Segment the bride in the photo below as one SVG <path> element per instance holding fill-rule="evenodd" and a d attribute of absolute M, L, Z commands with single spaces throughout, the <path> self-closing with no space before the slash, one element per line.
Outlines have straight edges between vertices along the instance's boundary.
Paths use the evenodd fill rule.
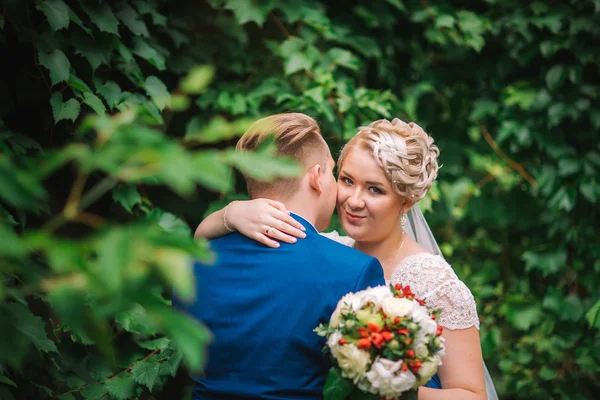
<path fill-rule="evenodd" d="M 377 258 L 383 266 L 386 282 L 410 287 L 418 297 L 424 299 L 429 309 L 442 309 L 438 323 L 444 328 L 446 354 L 435 378 L 419 391 L 419 400 L 454 399 L 498 399 L 482 358 L 479 336 L 479 322 L 474 299 L 470 291 L 444 259 L 419 208 L 414 205 L 425 196 L 437 176 L 439 151 L 432 138 L 417 124 L 396 120 L 378 120 L 361 129 L 342 149 L 338 162 L 338 182 L 337 209 L 343 229 L 349 236 L 341 236 L 335 231 L 323 235 Z M 196 237 L 214 238 L 228 233 L 228 229 L 236 229 L 241 233 L 271 247 L 279 247 L 279 241 L 291 243 L 304 236 L 298 222 L 291 218 L 281 203 L 265 199 L 256 199 L 244 202 L 236 201 L 206 218 L 196 231 Z"/>

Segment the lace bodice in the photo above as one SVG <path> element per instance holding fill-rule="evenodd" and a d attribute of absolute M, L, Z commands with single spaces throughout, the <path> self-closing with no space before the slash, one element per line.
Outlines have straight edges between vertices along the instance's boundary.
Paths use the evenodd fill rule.
<path fill-rule="evenodd" d="M 442 309 L 438 323 L 448 329 L 464 329 L 474 326 L 478 329 L 480 325 L 474 298 L 470 290 L 457 276 L 450 265 L 440 256 L 427 253 L 420 253 L 406 257 L 396 268 L 392 274 L 391 278 L 387 283 L 399 283 L 405 286 L 409 285 L 417 297 L 426 301 L 426 305 L 430 310 Z M 323 235 L 342 244 L 349 246 L 355 245 L 353 239 L 333 231 Z"/>

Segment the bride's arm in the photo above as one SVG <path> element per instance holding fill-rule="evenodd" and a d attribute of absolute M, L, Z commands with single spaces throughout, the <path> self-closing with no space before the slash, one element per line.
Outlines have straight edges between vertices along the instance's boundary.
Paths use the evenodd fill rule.
<path fill-rule="evenodd" d="M 478 329 L 473 326 L 466 329 L 453 330 L 445 329 L 442 335 L 445 339 L 446 355 L 442 358 L 443 363 L 437 371 L 441 382 L 442 389 L 432 389 L 423 387 L 419 389 L 419 400 L 448 400 L 452 399 L 477 400 L 486 400 L 486 391 L 484 378 L 483 363 Z"/>
<path fill-rule="evenodd" d="M 256 199 L 247 201 L 235 201 L 229 204 L 224 208 L 209 215 L 197 228 L 194 237 L 212 239 L 223 236 L 233 231 L 237 231 L 244 235 L 270 247 L 280 247 L 277 240 L 289 243 L 294 243 L 296 239 L 305 237 L 304 228 L 301 224 L 291 217 L 282 203 L 268 199 Z"/>

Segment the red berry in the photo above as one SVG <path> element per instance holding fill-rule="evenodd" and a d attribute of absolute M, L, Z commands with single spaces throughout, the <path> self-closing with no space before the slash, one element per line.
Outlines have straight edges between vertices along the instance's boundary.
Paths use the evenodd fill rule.
<path fill-rule="evenodd" d="M 407 356 L 411 358 L 414 357 L 414 351 L 410 349 L 409 349 L 406 354 L 407 354 Z"/>
<path fill-rule="evenodd" d="M 347 343 L 346 339 L 342 338 L 339 340 L 339 344 L 342 345 L 348 344 Z"/>

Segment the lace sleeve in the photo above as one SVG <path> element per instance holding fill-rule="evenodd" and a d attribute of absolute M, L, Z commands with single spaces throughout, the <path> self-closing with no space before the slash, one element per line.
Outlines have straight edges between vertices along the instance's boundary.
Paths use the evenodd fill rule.
<path fill-rule="evenodd" d="M 479 320 L 473 295 L 466 285 L 457 277 L 452 268 L 442 257 L 425 253 L 420 253 L 406 258 L 396 269 L 392 275 L 390 283 L 400 283 L 405 286 L 409 285 L 417 296 L 426 301 L 426 306 L 431 310 L 441 309 L 439 324 L 448 329 L 464 329 L 474 326 L 479 330 Z"/>
<path fill-rule="evenodd" d="M 479 330 L 480 325 L 477 313 L 475 300 L 471 292 L 463 282 L 457 279 L 453 279 L 445 282 L 437 288 L 434 292 L 430 294 L 426 300 L 426 304 L 431 310 L 441 309 L 442 311 L 440 315 L 439 324 L 448 329 L 465 329 L 474 326 Z"/>
<path fill-rule="evenodd" d="M 347 236 L 342 236 L 336 231 L 331 231 L 333 232 L 323 233 L 319 233 L 323 236 L 349 247 L 353 247 L 355 242 L 354 239 L 351 238 Z"/>

